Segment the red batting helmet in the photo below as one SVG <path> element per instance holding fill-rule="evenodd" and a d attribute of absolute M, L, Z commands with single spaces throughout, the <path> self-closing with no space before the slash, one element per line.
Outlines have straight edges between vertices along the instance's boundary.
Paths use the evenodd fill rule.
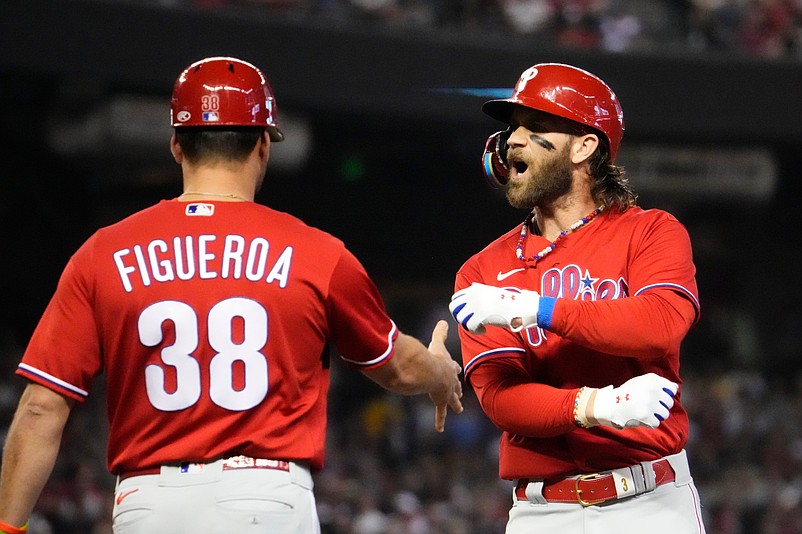
<path fill-rule="evenodd" d="M 614 161 L 624 132 L 623 111 L 613 90 L 596 76 L 584 70 L 566 64 L 546 63 L 532 66 L 523 72 L 516 85 L 510 98 L 493 100 L 484 103 L 482 110 L 493 118 L 508 122 L 515 104 L 535 109 L 589 126 L 602 134 L 609 144 L 611 161 Z"/>
<path fill-rule="evenodd" d="M 173 127 L 200 126 L 262 126 L 267 128 L 271 140 L 275 142 L 282 141 L 284 136 L 277 124 L 277 107 L 272 90 L 266 78 L 259 69 L 247 62 L 231 57 L 212 57 L 195 62 L 182 72 L 175 83 L 171 103 L 171 121 Z"/>

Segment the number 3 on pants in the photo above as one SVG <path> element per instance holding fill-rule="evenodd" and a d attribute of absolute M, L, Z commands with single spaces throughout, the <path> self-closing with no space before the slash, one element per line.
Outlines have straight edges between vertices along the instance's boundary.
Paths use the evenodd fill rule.
<path fill-rule="evenodd" d="M 210 361 L 210 373 L 209 396 L 214 403 L 228 410 L 237 411 L 247 410 L 257 405 L 265 398 L 268 388 L 268 371 L 267 358 L 259 351 L 265 346 L 268 334 L 266 309 L 257 302 L 246 298 L 237 297 L 224 300 L 216 304 L 210 309 L 208 317 L 208 332 L 209 344 L 217 353 Z M 162 325 L 166 321 L 173 321 L 175 332 L 175 342 L 161 350 L 161 358 L 164 364 L 174 367 L 176 374 L 176 390 L 171 393 L 165 390 L 165 372 L 162 366 L 155 364 L 148 365 L 145 370 L 147 396 L 154 407 L 164 411 L 178 411 L 194 405 L 201 397 L 201 382 L 200 363 L 191 355 L 198 347 L 199 338 L 197 313 L 187 304 L 177 301 L 160 301 L 149 306 L 139 315 L 138 328 L 140 341 L 146 346 L 155 347 L 163 341 Z M 242 361 L 246 382 L 241 390 L 234 389 L 233 365 L 234 361 Z M 236 316 L 243 320 L 244 336 L 241 344 L 233 341 L 232 320 Z"/>

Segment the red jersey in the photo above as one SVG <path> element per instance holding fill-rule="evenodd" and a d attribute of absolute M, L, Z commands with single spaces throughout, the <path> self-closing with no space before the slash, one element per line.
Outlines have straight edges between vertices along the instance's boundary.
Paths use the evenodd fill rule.
<path fill-rule="evenodd" d="M 520 261 L 515 255 L 521 227 L 511 230 L 467 261 L 456 275 L 456 292 L 475 282 L 540 292 L 539 325 L 516 334 L 505 328 L 491 327 L 481 336 L 460 328 L 464 372 L 487 415 L 503 431 L 500 448 L 500 477 L 507 479 L 525 478 L 546 479 L 621 467 L 679 452 L 688 440 L 688 418 L 678 393 L 670 417 L 656 429 L 641 428 L 618 430 L 609 427 L 579 428 L 573 422 L 572 406 L 579 387 L 618 386 L 634 376 L 652 372 L 680 384 L 680 343 L 698 318 L 699 306 L 691 246 L 687 231 L 674 217 L 663 211 L 633 207 L 624 212 L 601 213 L 593 222 L 562 238 L 552 252 L 536 263 Z M 527 259 L 550 244 L 545 238 L 529 234 L 523 254 Z"/>
<path fill-rule="evenodd" d="M 306 461 L 315 469 L 323 467 L 329 378 L 329 341 L 335 345 L 348 364 L 364 370 L 381 366 L 392 357 L 398 330 L 387 314 L 378 291 L 360 263 L 339 240 L 288 215 L 254 203 L 164 201 L 94 233 L 71 258 L 25 352 L 17 373 L 79 402 L 86 398 L 93 377 L 105 371 L 109 422 L 108 469 L 114 473 L 185 461 L 202 461 L 238 454 L 261 458 Z"/>

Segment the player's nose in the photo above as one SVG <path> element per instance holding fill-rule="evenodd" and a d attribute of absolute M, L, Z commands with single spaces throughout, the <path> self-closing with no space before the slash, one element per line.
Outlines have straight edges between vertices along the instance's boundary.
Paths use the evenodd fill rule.
<path fill-rule="evenodd" d="M 512 148 L 524 147 L 528 141 L 528 130 L 522 126 L 519 126 L 512 129 L 512 132 L 510 136 L 507 141 L 507 145 Z"/>

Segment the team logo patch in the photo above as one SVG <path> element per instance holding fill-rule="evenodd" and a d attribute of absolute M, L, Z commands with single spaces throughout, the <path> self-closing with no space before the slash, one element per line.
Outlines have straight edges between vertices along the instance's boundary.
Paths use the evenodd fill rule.
<path fill-rule="evenodd" d="M 214 214 L 214 210 L 215 206 L 213 204 L 199 203 L 191 203 L 186 205 L 185 211 L 185 215 L 190 216 L 211 216 Z"/>
<path fill-rule="evenodd" d="M 207 111 L 202 113 L 202 120 L 205 122 L 218 122 L 219 120 L 219 114 L 215 111 Z"/>

